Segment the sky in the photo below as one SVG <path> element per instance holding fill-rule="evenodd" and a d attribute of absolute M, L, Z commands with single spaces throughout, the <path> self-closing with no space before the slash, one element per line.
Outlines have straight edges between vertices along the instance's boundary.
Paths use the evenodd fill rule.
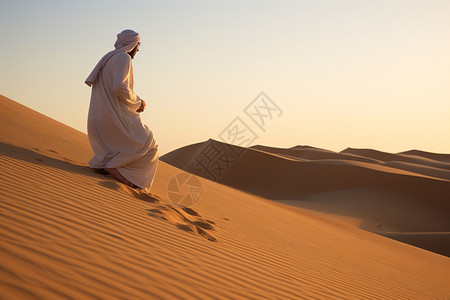
<path fill-rule="evenodd" d="M 118 33 L 125 29 L 132 29 L 140 33 L 142 46 L 133 61 L 136 94 L 146 101 L 147 109 L 140 117 L 151 128 L 163 154 L 184 146 L 210 139 L 221 140 L 221 133 L 242 132 L 242 128 L 254 134 L 251 143 L 283 148 L 306 145 L 338 151 L 348 148 L 368 148 L 395 153 L 413 149 L 450 154 L 450 0 L 378 0 L 254 1 L 250 0 L 204 1 L 45 1 L 0 0 L 0 28 L 2 39 L 0 51 L 0 94 L 85 133 L 91 90 L 84 81 L 100 58 L 112 49 Z M 247 112 L 259 108 L 259 115 Z M 265 124 L 258 127 L 258 120 Z"/>

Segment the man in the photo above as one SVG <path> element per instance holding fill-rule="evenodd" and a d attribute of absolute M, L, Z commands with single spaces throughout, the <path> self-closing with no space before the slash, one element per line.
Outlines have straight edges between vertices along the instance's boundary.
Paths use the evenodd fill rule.
<path fill-rule="evenodd" d="M 132 187 L 138 187 L 148 192 L 153 182 L 159 158 L 158 147 L 151 130 L 141 122 L 140 113 L 144 111 L 146 106 L 145 102 L 133 92 L 134 84 L 132 60 L 139 50 L 140 42 L 140 34 L 131 30 L 125 30 L 118 34 L 114 50 L 108 53 L 101 59 L 85 82 L 92 90 L 88 118 L 88 134 L 90 143 L 95 156 L 89 161 L 89 167 L 96 169 L 103 169 L 120 182 Z"/>

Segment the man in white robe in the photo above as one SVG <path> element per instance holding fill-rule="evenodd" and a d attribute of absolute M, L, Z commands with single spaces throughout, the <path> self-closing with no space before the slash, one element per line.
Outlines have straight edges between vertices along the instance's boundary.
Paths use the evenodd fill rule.
<path fill-rule="evenodd" d="M 159 159 L 158 146 L 150 129 L 142 123 L 139 113 L 144 111 L 146 105 L 144 101 L 133 92 L 134 84 L 132 60 L 139 50 L 140 40 L 139 34 L 131 30 L 125 30 L 118 34 L 114 50 L 106 54 L 99 62 L 86 80 L 86 84 L 92 87 L 91 97 L 88 118 L 88 134 L 90 143 L 95 156 L 89 161 L 89 167 L 96 169 L 103 169 L 119 181 L 127 185 L 140 188 L 147 192 L 149 191 L 154 179 Z"/>

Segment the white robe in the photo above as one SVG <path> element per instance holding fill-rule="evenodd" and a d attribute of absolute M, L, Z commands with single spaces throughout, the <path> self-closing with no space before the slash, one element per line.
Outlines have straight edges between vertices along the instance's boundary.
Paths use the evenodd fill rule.
<path fill-rule="evenodd" d="M 133 91 L 134 83 L 132 62 L 130 56 L 125 52 L 119 52 L 111 57 L 101 70 L 92 87 L 91 98 L 88 117 L 88 134 L 90 143 L 95 155 L 89 162 L 90 168 L 116 168 L 124 177 L 137 186 L 148 192 L 153 182 L 159 158 L 158 146 L 150 129 L 142 123 L 140 116 L 136 111 L 140 107 L 141 100 Z"/>

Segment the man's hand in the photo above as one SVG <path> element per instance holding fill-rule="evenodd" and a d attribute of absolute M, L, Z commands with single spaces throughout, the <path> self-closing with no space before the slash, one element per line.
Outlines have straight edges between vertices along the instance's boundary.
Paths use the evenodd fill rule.
<path fill-rule="evenodd" d="M 140 107 L 135 111 L 139 113 L 140 113 L 144 111 L 146 107 L 146 104 L 144 100 L 141 100 L 141 104 Z"/>

